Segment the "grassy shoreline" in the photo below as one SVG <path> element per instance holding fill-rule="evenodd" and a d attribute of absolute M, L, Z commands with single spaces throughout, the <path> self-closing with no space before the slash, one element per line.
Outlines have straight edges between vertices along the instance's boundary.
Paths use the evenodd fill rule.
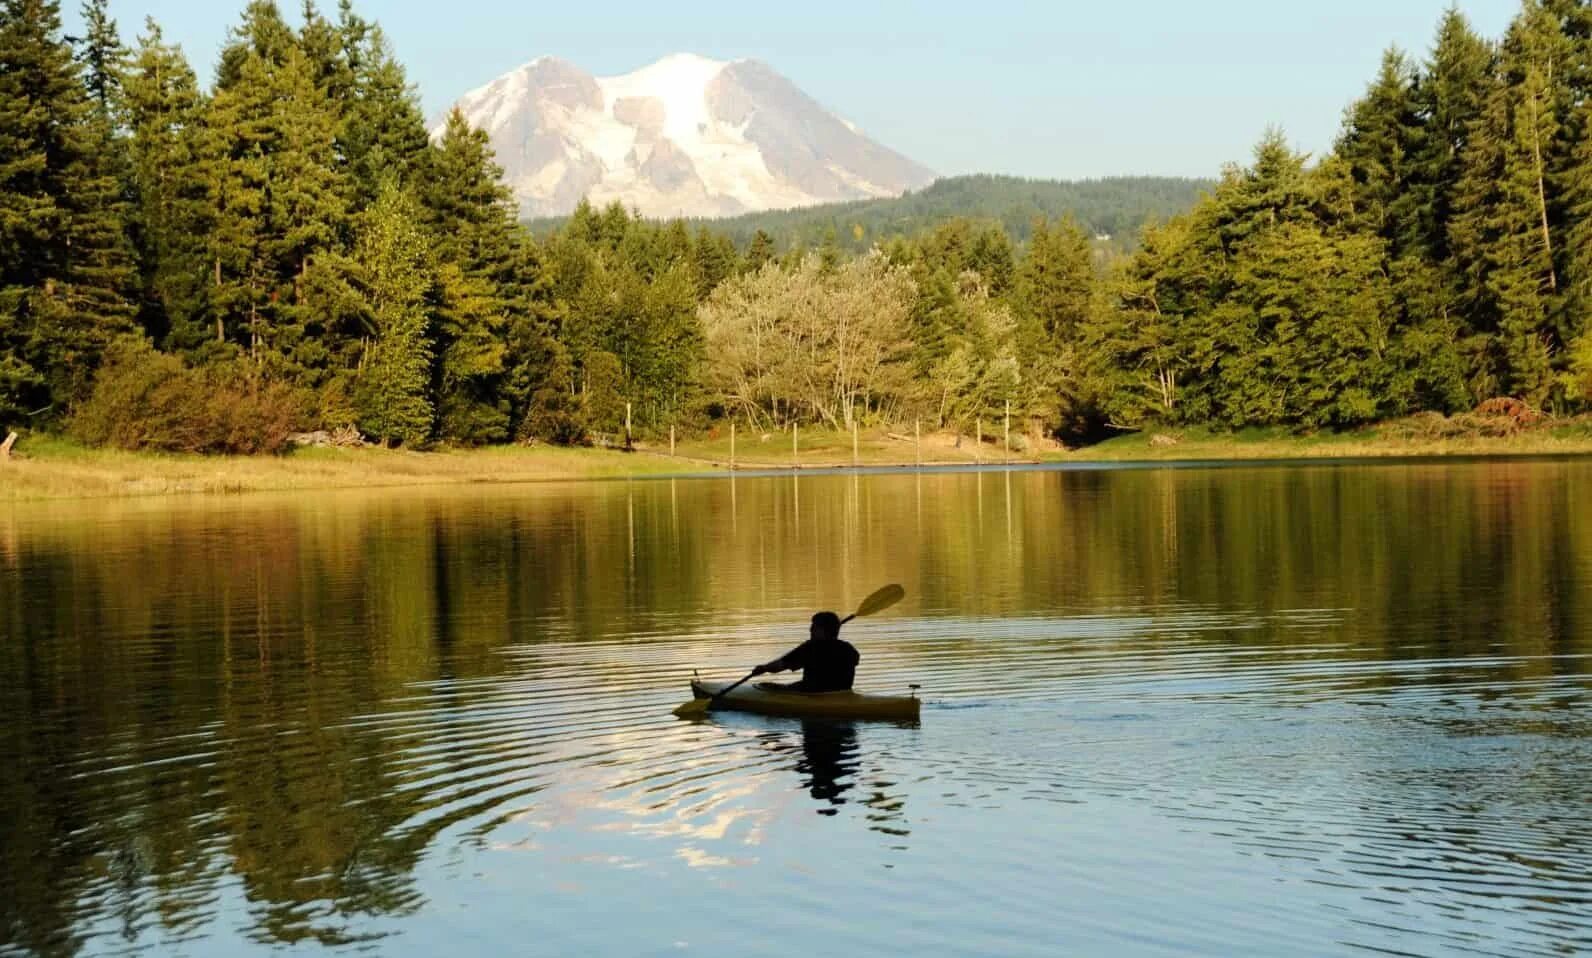
<path fill-rule="evenodd" d="M 590 480 L 729 473 L 730 449 L 728 437 L 680 442 L 671 457 L 667 442 L 642 447 L 635 452 L 538 446 L 420 452 L 378 449 L 301 449 L 284 456 L 211 456 L 138 453 L 85 447 L 65 440 L 35 436 L 20 443 L 19 457 L 0 463 L 0 503 L 58 499 L 297 491 L 331 489 Z M 921 446 L 910 438 L 879 432 L 857 442 L 856 462 L 864 466 L 901 468 L 1010 463 L 1241 461 L 1297 459 L 1592 455 L 1592 424 L 1580 422 L 1503 437 L 1469 436 L 1426 439 L 1382 434 L 1375 430 L 1346 434 L 1293 435 L 1278 431 L 1254 430 L 1233 434 L 1193 430 L 1127 435 L 1083 449 L 1026 449 L 1005 454 L 999 440 L 977 446 L 970 437 L 939 434 L 922 436 Z M 740 437 L 734 450 L 737 470 L 844 469 L 854 461 L 850 434 L 816 432 L 802 436 L 794 457 L 789 435 Z"/>

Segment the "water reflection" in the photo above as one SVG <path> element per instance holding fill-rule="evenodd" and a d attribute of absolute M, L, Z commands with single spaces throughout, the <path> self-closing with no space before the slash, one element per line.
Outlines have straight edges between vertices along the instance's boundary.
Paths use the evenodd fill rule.
<path fill-rule="evenodd" d="M 796 763 L 795 769 L 812 798 L 825 803 L 831 807 L 818 809 L 820 814 L 833 815 L 845 801 L 843 795 L 854 787 L 851 779 L 857 769 L 859 758 L 855 724 L 807 720 L 801 723 L 801 760 Z"/>
<path fill-rule="evenodd" d="M 874 899 L 903 922 L 932 914 L 970 951 L 1021 953 L 1021 945 L 988 939 L 992 921 L 1041 941 L 1063 907 L 1085 928 L 1126 901 L 1143 913 L 1160 874 L 1180 882 L 1149 910 L 1186 919 L 1209 887 L 1252 886 L 1248 926 L 1226 929 L 1228 952 L 1309 930 L 1324 940 L 1420 953 L 1420 935 L 1485 952 L 1572 951 L 1592 934 L 1592 817 L 1584 784 L 1592 768 L 1592 464 L 1547 462 L 1340 468 L 804 477 L 37 507 L 0 515 L 0 952 L 51 954 L 155 948 L 446 939 L 442 905 L 456 889 L 514 887 L 521 896 L 556 893 L 563 881 L 634 903 L 685 853 L 739 870 L 745 901 L 683 892 L 672 900 L 682 923 L 715 924 L 778 895 L 806 919 L 824 910 L 786 877 L 811 859 L 848 862 L 857 875 L 825 875 L 829 892 Z M 847 627 L 863 656 L 860 684 L 883 693 L 925 684 L 924 727 L 673 722 L 691 668 L 736 669 L 787 650 L 813 608 L 845 607 L 890 579 L 906 583 L 910 599 L 887 617 Z M 577 952 L 576 923 L 554 912 L 496 916 L 511 940 L 533 932 Z M 1078 824 L 1159 836 L 1128 851 L 1067 830 Z M 990 889 L 990 897 L 935 898 L 950 873 Z M 1270 903 L 1280 882 L 1309 915 L 1342 916 L 1324 928 Z M 1065 905 L 1022 912 L 1022 892 L 1040 887 Z M 916 868 L 893 892 L 868 877 L 905 863 Z M 1130 952 L 1106 925 L 1087 952 Z M 1204 876 L 1213 848 L 1242 859 Z M 908 944 L 898 923 L 876 945 Z M 1069 862 L 1090 874 L 1065 885 Z"/>

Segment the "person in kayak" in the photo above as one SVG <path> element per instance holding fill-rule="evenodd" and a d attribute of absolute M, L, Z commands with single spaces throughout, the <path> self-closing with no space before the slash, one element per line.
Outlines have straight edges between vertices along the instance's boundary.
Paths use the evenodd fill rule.
<path fill-rule="evenodd" d="M 754 675 L 800 670 L 804 673 L 799 681 L 791 683 L 759 683 L 760 688 L 800 692 L 824 692 L 847 691 L 851 689 L 860 655 L 852 645 L 840 638 L 841 620 L 835 612 L 816 613 L 811 620 L 809 639 L 780 658 L 758 666 L 753 671 Z"/>

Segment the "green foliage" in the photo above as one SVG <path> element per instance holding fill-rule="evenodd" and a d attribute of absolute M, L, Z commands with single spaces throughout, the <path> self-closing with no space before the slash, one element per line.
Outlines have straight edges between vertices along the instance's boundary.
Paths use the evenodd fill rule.
<path fill-rule="evenodd" d="M 71 419 L 71 433 L 86 442 L 126 449 L 172 452 L 249 454 L 279 452 L 286 448 L 287 438 L 303 415 L 303 395 L 283 383 L 262 380 L 252 365 L 235 362 L 191 370 L 177 355 L 157 352 L 145 340 L 130 338 L 112 345 L 91 395 Z"/>
<path fill-rule="evenodd" d="M 0 357 L 0 423 L 56 417 L 85 394 L 102 348 L 130 327 L 131 309 L 127 296 L 134 278 L 122 223 L 125 214 L 107 118 L 95 108 L 68 43 L 60 35 L 59 5 L 53 0 L 5 0 L 0 9 Z M 103 25 L 95 40 L 109 46 L 113 28 Z M 113 69 L 113 54 L 106 49 L 105 70 Z M 112 96 L 107 71 L 105 96 Z"/>
<path fill-rule="evenodd" d="M 1501 395 L 1563 412 L 1592 407 L 1592 14 L 1577 0 L 1528 0 L 1497 46 L 1480 39 L 1456 10 L 1445 14 L 1424 62 L 1390 49 L 1328 154 L 1313 162 L 1268 130 L 1247 166 L 1230 165 L 1217 181 L 1128 178 L 1068 184 L 985 176 L 951 178 L 904 197 L 699 222 L 647 222 L 616 203 L 528 229 L 520 223 L 485 134 L 454 111 L 434 143 L 382 30 L 343 1 L 331 19 L 306 2 L 294 28 L 270 0 L 251 0 L 227 40 L 209 92 L 152 21 L 128 54 L 102 0 L 88 0 L 76 48 L 61 37 L 55 0 L 0 0 L 0 421 L 40 426 L 71 413 L 81 435 L 129 446 L 215 450 L 275 447 L 282 422 L 358 427 L 382 443 L 606 442 L 630 423 L 642 434 L 728 415 L 770 426 L 924 420 L 961 431 L 1011 411 L 1022 427 L 1080 439 L 1154 425 L 1323 430 L 1425 412 L 1460 413 Z M 140 325 L 153 345 L 121 346 L 102 368 L 101 353 Z M 248 412 L 223 417 L 205 390 Z"/>
<path fill-rule="evenodd" d="M 728 236 L 739 249 L 748 250 L 761 231 L 779 252 L 820 247 L 830 235 L 844 253 L 859 254 L 898 237 L 914 237 L 949 219 L 966 218 L 995 226 L 1020 244 L 1027 241 L 1033 221 L 1072 218 L 1091 235 L 1111 236 L 1110 246 L 1130 248 L 1139 229 L 1148 221 L 1162 220 L 1186 211 L 1212 183 L 1208 180 L 1144 177 L 1122 177 L 1070 182 L 1001 176 L 975 175 L 941 179 L 925 189 L 895 198 L 838 203 L 803 209 L 761 212 L 705 222 L 712 230 Z M 561 227 L 561 219 L 532 221 L 531 227 L 540 234 Z"/>
<path fill-rule="evenodd" d="M 431 359 L 426 302 L 433 283 L 428 252 L 429 242 L 416 223 L 418 216 L 413 204 L 392 181 L 380 188 L 374 205 L 364 218 L 356 256 L 375 331 L 359 370 L 355 395 L 359 429 L 369 437 L 391 444 L 420 444 L 431 434 L 433 412 L 428 391 Z"/>
<path fill-rule="evenodd" d="M 204 167 L 204 99 L 195 76 L 179 49 L 166 43 L 159 27 L 151 20 L 139 40 L 123 82 L 123 113 L 129 132 L 128 186 L 132 200 L 127 222 L 137 258 L 140 281 L 140 317 L 145 330 L 175 349 L 192 350 L 207 338 L 206 266 L 207 254 L 205 239 L 213 220 Z"/>
<path fill-rule="evenodd" d="M 917 398 L 910 366 L 909 321 L 916 288 L 907 269 L 876 254 L 827 268 L 819 255 L 810 255 L 791 271 L 767 264 L 761 271 L 727 281 L 702 308 L 702 321 L 713 362 L 709 365 L 709 385 L 735 414 L 756 424 L 780 425 L 803 421 L 820 421 L 834 427 L 849 426 L 857 419 L 889 418 L 912 409 Z"/>

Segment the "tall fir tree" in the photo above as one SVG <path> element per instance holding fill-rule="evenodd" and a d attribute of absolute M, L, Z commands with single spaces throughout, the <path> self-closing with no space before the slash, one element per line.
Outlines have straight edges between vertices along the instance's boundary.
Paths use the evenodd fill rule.
<path fill-rule="evenodd" d="M 1559 104 L 1565 99 L 1563 61 L 1565 38 L 1556 20 L 1537 0 L 1527 0 L 1502 43 L 1497 71 L 1481 113 L 1471 128 L 1449 236 L 1473 294 L 1470 324 L 1490 334 L 1495 345 L 1484 366 L 1473 374 L 1475 393 L 1483 396 L 1504 393 L 1536 404 L 1545 401 L 1553 384 L 1550 358 L 1558 347 L 1558 314 L 1562 305 L 1555 259 L 1561 237 L 1554 233 L 1550 207 L 1549 165 L 1560 126 Z"/>
<path fill-rule="evenodd" d="M 425 166 L 420 195 L 439 260 L 446 263 L 438 312 L 439 404 L 442 414 L 441 435 L 446 439 L 472 443 L 498 441 L 522 432 L 532 402 L 562 362 L 557 343 L 550 280 L 538 251 L 515 219 L 515 210 L 483 131 L 472 129 L 457 109 L 450 114 L 436 151 Z"/>
<path fill-rule="evenodd" d="M 416 94 L 381 27 L 359 20 L 345 3 L 340 23 L 344 49 L 352 83 L 350 96 L 344 107 L 344 120 L 338 144 L 351 178 L 356 208 L 371 202 L 377 185 L 390 174 L 413 188 L 418 188 L 431 153 L 429 136 Z"/>
<path fill-rule="evenodd" d="M 384 444 L 419 444 L 430 438 L 434 413 L 429 395 L 432 357 L 427 302 L 432 287 L 432 268 L 428 240 L 418 224 L 419 211 L 392 179 L 379 189 L 376 201 L 364 217 L 355 255 L 370 310 L 374 334 L 365 351 L 357 379 L 355 399 L 360 431 Z"/>
<path fill-rule="evenodd" d="M 209 239 L 213 276 L 210 305 L 218 341 L 242 345 L 251 356 L 279 373 L 313 386 L 324 375 L 338 344 L 328 341 L 323 311 L 308 299 L 309 271 L 345 251 L 350 223 L 346 193 L 336 167 L 337 113 L 316 82 L 310 62 L 287 35 L 285 50 L 277 54 L 268 41 L 285 29 L 272 4 L 256 2 L 250 7 L 233 45 L 223 55 L 223 70 L 208 115 L 207 185 L 215 205 L 215 224 Z"/>
<path fill-rule="evenodd" d="M 1364 96 L 1349 108 L 1334 153 L 1346 165 L 1353 191 L 1353 224 L 1386 238 L 1395 256 L 1420 248 L 1420 232 L 1417 209 L 1429 202 L 1423 184 L 1417 184 L 1412 157 L 1421 150 L 1425 132 L 1418 115 L 1415 72 L 1403 54 L 1396 49 L 1385 51 L 1379 73 Z"/>
<path fill-rule="evenodd" d="M 1426 259 L 1445 266 L 1450 263 L 1449 225 L 1455 208 L 1455 198 L 1463 172 L 1464 154 L 1491 88 L 1493 52 L 1490 45 L 1475 32 L 1466 18 L 1454 7 L 1444 13 L 1431 54 L 1414 92 L 1427 134 L 1416 143 L 1411 161 L 1423 200 L 1418 209 L 1420 239 Z M 1451 288 L 1457 285 L 1458 279 L 1448 268 L 1446 282 Z"/>
<path fill-rule="evenodd" d="M 107 143 L 68 43 L 62 38 L 59 7 L 55 0 L 6 0 L 0 7 L 0 421 L 37 424 L 64 413 L 86 390 L 102 349 L 116 336 L 130 329 L 131 307 L 125 295 L 132 282 L 132 264 L 121 226 L 120 187 L 103 153 Z"/>
<path fill-rule="evenodd" d="M 85 83 L 92 105 L 113 126 L 118 99 L 129 52 L 122 42 L 115 22 L 109 15 L 108 8 L 109 0 L 87 0 L 81 9 L 85 35 L 78 41 L 78 57 L 83 66 Z"/>
<path fill-rule="evenodd" d="M 195 76 L 179 48 L 166 43 L 159 26 L 150 19 L 132 57 L 123 84 L 124 113 L 128 129 L 131 208 L 127 223 L 138 261 L 141 295 L 139 300 L 141 323 L 158 341 L 176 349 L 191 350 L 206 340 L 206 237 L 213 223 L 203 164 L 205 101 Z"/>
<path fill-rule="evenodd" d="M 775 259 L 776 252 L 773 238 L 764 230 L 758 228 L 750 242 L 745 260 L 745 272 L 758 272 L 769 262 Z"/>
<path fill-rule="evenodd" d="M 705 226 L 699 226 L 690 248 L 689 258 L 696 281 L 698 298 L 705 300 L 717 286 L 737 271 L 738 257 L 732 243 L 723 234 L 714 234 Z"/>

